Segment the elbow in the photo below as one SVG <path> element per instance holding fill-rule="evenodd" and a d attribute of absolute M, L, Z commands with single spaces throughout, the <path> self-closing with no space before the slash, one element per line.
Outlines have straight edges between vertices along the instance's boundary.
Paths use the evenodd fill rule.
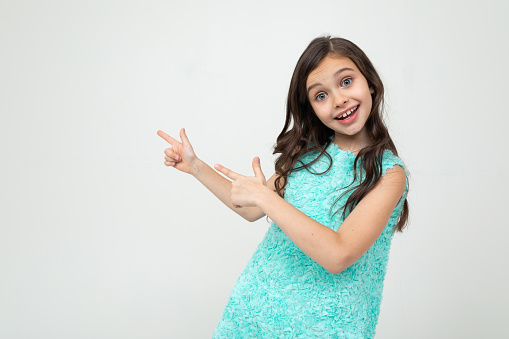
<path fill-rule="evenodd" d="M 328 272 L 335 275 L 336 274 L 338 274 L 342 272 L 342 270 L 338 267 L 334 267 L 326 268 L 324 267 Z"/>
<path fill-rule="evenodd" d="M 242 213 L 237 212 L 242 218 L 249 222 L 254 222 L 266 215 L 258 210 L 254 210 L 250 208 L 246 208 Z"/>
<path fill-rule="evenodd" d="M 325 266 L 323 266 L 326 270 L 332 274 L 338 274 L 340 273 L 352 265 L 356 260 L 357 259 L 347 253 L 341 253 L 334 256 L 333 255 L 334 260 L 333 260 Z"/>
<path fill-rule="evenodd" d="M 330 273 L 335 275 L 340 273 L 347 268 L 339 265 L 335 265 L 330 267 L 325 267 L 326 270 Z"/>
<path fill-rule="evenodd" d="M 242 215 L 242 216 L 246 221 L 251 222 L 251 223 L 256 221 L 260 219 L 261 217 L 257 215 L 254 215 L 248 214 L 246 215 Z"/>

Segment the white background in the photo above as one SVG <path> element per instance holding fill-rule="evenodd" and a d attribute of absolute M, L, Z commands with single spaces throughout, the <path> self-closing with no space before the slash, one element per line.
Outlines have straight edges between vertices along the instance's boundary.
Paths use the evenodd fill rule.
<path fill-rule="evenodd" d="M 508 338 L 507 315 L 509 277 L 507 270 L 509 225 L 506 218 L 508 181 L 507 118 L 509 2 L 502 1 L 114 1 L 4 1 L 0 1 L 0 188 L 0 338 L 207 338 L 211 336 L 236 280 L 269 225 L 264 219 L 250 224 L 227 209 L 193 178 L 163 165 L 163 150 L 169 146 L 155 134 L 159 128 L 174 136 L 185 126 L 197 154 L 209 164 L 220 163 L 242 173 L 251 174 L 251 159 L 258 154 L 267 177 L 273 173 L 272 145 L 283 126 L 285 102 L 291 74 L 300 54 L 314 37 L 326 34 L 344 37 L 357 43 L 374 63 L 386 84 L 388 121 L 392 136 L 411 173 L 409 201 L 411 214 L 407 231 L 394 237 L 376 338 Z"/>

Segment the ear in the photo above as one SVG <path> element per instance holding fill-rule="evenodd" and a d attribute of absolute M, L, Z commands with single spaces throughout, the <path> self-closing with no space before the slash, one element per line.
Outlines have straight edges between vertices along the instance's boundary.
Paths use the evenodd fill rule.
<path fill-rule="evenodd" d="M 373 94 L 375 93 L 375 91 L 373 87 L 370 87 L 370 93 Z"/>

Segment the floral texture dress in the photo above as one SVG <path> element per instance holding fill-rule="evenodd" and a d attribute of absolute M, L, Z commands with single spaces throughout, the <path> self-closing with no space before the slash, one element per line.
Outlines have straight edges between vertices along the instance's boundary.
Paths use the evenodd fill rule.
<path fill-rule="evenodd" d="M 332 274 L 315 262 L 299 249 L 276 224 L 272 223 L 263 239 L 234 286 L 220 321 L 212 338 L 373 338 L 379 314 L 384 281 L 393 231 L 403 207 L 403 201 L 406 196 L 406 190 L 379 238 L 356 262 L 339 274 Z M 304 170 L 294 171 L 288 178 L 285 190 L 285 200 L 318 222 L 334 230 L 339 228 L 343 220 L 341 211 L 334 215 L 334 211 L 343 206 L 350 192 L 333 206 L 335 201 L 352 181 L 355 157 L 353 153 L 340 149 L 332 142 L 326 150 L 333 160 L 330 170 L 320 175 Z M 405 168 L 403 162 L 391 152 L 386 150 L 383 159 L 383 174 L 395 165 Z M 329 166 L 330 160 L 322 155 L 310 168 L 314 173 L 324 172 Z M 307 164 L 317 157 L 317 153 L 308 153 L 299 160 Z"/>

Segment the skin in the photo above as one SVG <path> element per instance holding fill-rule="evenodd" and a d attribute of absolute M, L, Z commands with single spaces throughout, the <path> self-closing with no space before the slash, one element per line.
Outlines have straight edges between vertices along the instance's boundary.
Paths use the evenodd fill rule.
<path fill-rule="evenodd" d="M 173 167 L 185 173 L 192 175 L 217 197 L 221 201 L 228 207 L 248 221 L 255 221 L 266 215 L 259 207 L 251 207 L 245 206 L 241 208 L 237 207 L 239 205 L 233 202 L 231 197 L 232 187 L 232 182 L 226 179 L 197 157 L 187 137 L 184 129 L 180 129 L 180 142 L 162 131 L 158 131 L 157 134 L 169 143 L 172 147 L 165 149 L 165 160 L 164 164 L 169 167 Z M 264 184 L 270 189 L 274 190 L 275 175 Z"/>
<path fill-rule="evenodd" d="M 369 85 L 366 79 L 350 59 L 338 56 L 328 56 L 309 75 L 306 84 L 308 99 L 316 115 L 324 124 L 335 132 L 334 141 L 343 150 L 357 151 L 368 145 L 370 141 L 364 128 L 372 107 L 372 96 L 373 90 Z M 358 106 L 357 117 L 353 122 L 346 125 L 341 123 L 334 118 L 348 110 Z"/>
<path fill-rule="evenodd" d="M 406 188 L 406 178 L 404 170 L 398 166 L 388 170 L 386 174 L 358 204 L 344 221 L 336 232 L 317 222 L 294 207 L 274 192 L 275 174 L 267 182 L 261 169 L 259 157 L 255 157 L 252 163 L 254 176 L 244 176 L 218 164 L 214 165 L 215 171 L 197 157 L 183 129 L 182 128 L 179 141 L 161 131 L 156 132 L 172 146 L 165 150 L 165 165 L 192 175 L 198 180 L 229 208 L 249 221 L 254 221 L 266 215 L 277 224 L 286 235 L 306 254 L 331 273 L 336 274 L 347 268 L 368 250 L 380 235 L 388 221 L 392 212 Z M 371 109 L 371 91 L 366 80 L 351 61 L 345 58 L 331 57 L 324 60 L 308 77 L 307 88 L 317 84 L 309 91 L 310 101 L 314 110 L 321 121 L 335 131 L 334 142 L 344 149 L 354 151 L 362 147 L 369 141 L 366 136 L 364 125 Z M 351 125 L 341 125 L 333 118 L 348 107 L 359 105 L 359 115 Z M 313 101 L 319 93 L 325 93 L 324 100 Z M 351 69 L 338 74 L 337 72 L 345 67 Z M 348 77 L 353 78 L 352 83 L 343 80 Z M 223 178 L 218 172 L 230 179 Z"/>

